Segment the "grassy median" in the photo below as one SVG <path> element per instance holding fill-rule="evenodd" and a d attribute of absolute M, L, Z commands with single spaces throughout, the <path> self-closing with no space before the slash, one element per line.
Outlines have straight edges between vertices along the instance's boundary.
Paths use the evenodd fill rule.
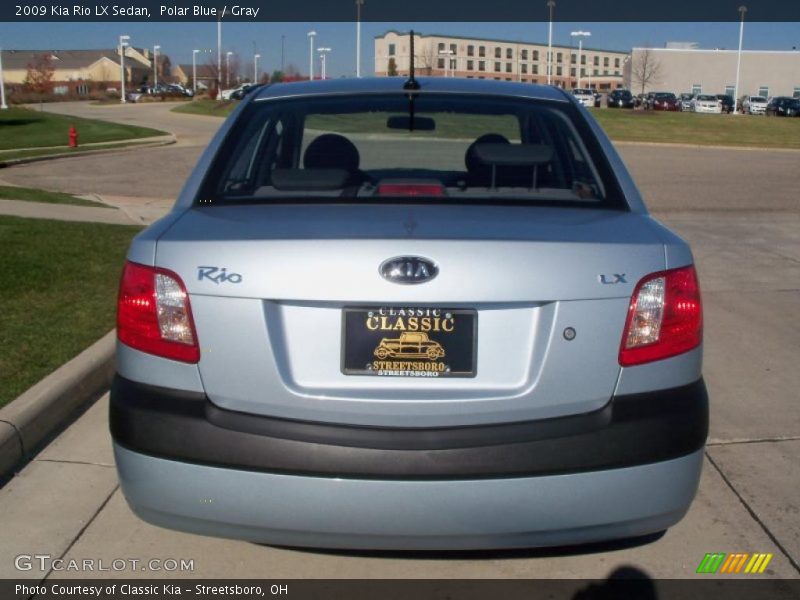
<path fill-rule="evenodd" d="M 75 125 L 79 135 L 79 144 L 111 142 L 160 136 L 169 134 L 159 130 L 131 125 L 43 112 L 24 108 L 14 107 L 0 112 L 0 150 L 63 146 L 65 149 L 68 145 L 68 132 L 71 125 Z M 0 161 L 4 157 L 0 153 Z"/>
<path fill-rule="evenodd" d="M 800 118 L 785 118 L 748 115 L 720 115 L 679 112 L 664 112 L 616 109 L 594 109 L 592 113 L 612 140 L 663 143 L 679 143 L 705 145 L 738 146 L 749 146 L 771 148 L 800 148 Z"/>
<path fill-rule="evenodd" d="M 3 283 L 3 292 L 0 296 L 0 406 L 9 402 L 45 376 L 81 352 L 114 327 L 117 286 L 127 248 L 139 227 L 29 219 L 1 216 L 0 221 L 0 238 L 3 249 L 3 259 L 0 263 L 0 279 Z"/>
<path fill-rule="evenodd" d="M 220 101 L 204 98 L 181 104 L 172 109 L 171 112 L 221 117 L 227 117 L 234 109 L 238 105 L 238 101 Z"/>
<path fill-rule="evenodd" d="M 47 203 L 66 204 L 79 206 L 113 208 L 105 204 L 84 199 L 67 193 L 57 192 L 51 192 L 42 190 L 23 187 L 0 185 L 0 199 Z"/>

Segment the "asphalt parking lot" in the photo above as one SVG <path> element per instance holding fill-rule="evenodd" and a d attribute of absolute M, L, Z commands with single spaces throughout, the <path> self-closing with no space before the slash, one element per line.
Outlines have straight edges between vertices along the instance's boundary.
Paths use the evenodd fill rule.
<path fill-rule="evenodd" d="M 53 558 L 111 560 L 136 558 L 142 561 L 137 569 L 94 573 L 103 577 L 158 577 L 163 576 L 305 578 L 605 578 L 619 566 L 634 566 L 655 578 L 705 577 L 694 574 L 706 552 L 765 552 L 775 554 L 764 577 L 800 579 L 800 409 L 800 197 L 797 192 L 800 152 L 622 144 L 620 150 L 655 215 L 692 243 L 703 292 L 706 322 L 704 371 L 711 399 L 711 430 L 700 491 L 687 517 L 660 538 L 633 545 L 620 544 L 553 550 L 419 555 L 329 552 L 280 548 L 182 534 L 153 527 L 138 520 L 127 507 L 117 484 L 106 421 L 107 397 L 102 398 L 49 445 L 0 491 L 0 578 L 91 577 L 93 573 L 14 568 L 14 558 L 21 554 L 50 554 Z M 168 208 L 204 145 L 220 123 L 214 118 L 169 113 L 169 105 L 97 106 L 64 103 L 51 110 L 150 126 L 175 132 L 180 142 L 173 146 L 22 165 L 0 171 L 0 181 L 80 194 L 91 193 L 124 207 L 146 207 L 153 218 Z M 195 569 L 183 572 L 141 571 L 141 564 L 151 559 L 193 559 Z"/>

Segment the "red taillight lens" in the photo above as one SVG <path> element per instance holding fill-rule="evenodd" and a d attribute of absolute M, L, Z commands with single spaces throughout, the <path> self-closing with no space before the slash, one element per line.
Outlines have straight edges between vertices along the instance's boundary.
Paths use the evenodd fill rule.
<path fill-rule="evenodd" d="M 444 196 L 444 187 L 440 184 L 423 184 L 401 183 L 385 183 L 378 186 L 378 195 L 385 196 Z"/>
<path fill-rule="evenodd" d="M 702 343 L 702 306 L 699 286 L 694 266 L 682 268 L 650 274 L 638 283 L 631 298 L 619 355 L 619 363 L 623 366 L 632 366 L 670 357 L 689 351 Z"/>
<path fill-rule="evenodd" d="M 168 270 L 127 262 L 124 268 L 119 289 L 117 319 L 117 334 L 120 341 L 130 347 L 166 358 L 184 362 L 195 363 L 199 361 L 200 355 L 188 294 L 183 283 L 178 275 Z"/>

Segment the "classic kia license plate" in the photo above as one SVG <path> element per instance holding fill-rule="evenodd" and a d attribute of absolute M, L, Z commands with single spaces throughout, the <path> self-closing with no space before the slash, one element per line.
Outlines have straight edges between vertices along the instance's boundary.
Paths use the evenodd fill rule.
<path fill-rule="evenodd" d="M 343 309 L 342 356 L 342 372 L 347 375 L 359 375 L 436 378 L 449 377 L 472 377 L 476 376 L 477 315 L 476 310 L 435 308 L 408 308 L 376 307 L 372 308 L 347 308 Z"/>

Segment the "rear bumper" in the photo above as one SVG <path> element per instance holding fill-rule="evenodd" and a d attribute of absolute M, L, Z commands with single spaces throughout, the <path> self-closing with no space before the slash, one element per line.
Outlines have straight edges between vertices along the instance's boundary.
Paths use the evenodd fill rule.
<path fill-rule="evenodd" d="M 221 468 L 321 477 L 372 478 L 386 480 L 491 478 L 554 475 L 625 468 L 670 460 L 691 454 L 703 448 L 708 430 L 708 400 L 703 380 L 678 388 L 612 398 L 604 408 L 591 413 L 546 420 L 498 425 L 421 429 L 362 427 L 293 421 L 223 410 L 210 402 L 204 394 L 172 390 L 139 384 L 117 376 L 111 389 L 110 424 L 114 442 L 131 451 L 159 458 Z"/>
<path fill-rule="evenodd" d="M 280 545 L 332 548 L 395 550 L 458 550 L 569 545 L 637 536 L 664 530 L 679 521 L 686 512 L 696 492 L 703 459 L 702 450 L 677 459 L 642 466 L 565 475 L 492 479 L 440 480 L 436 481 L 330 478 L 255 472 L 191 464 L 147 456 L 114 445 L 122 489 L 133 512 L 154 525 L 194 533 Z"/>

